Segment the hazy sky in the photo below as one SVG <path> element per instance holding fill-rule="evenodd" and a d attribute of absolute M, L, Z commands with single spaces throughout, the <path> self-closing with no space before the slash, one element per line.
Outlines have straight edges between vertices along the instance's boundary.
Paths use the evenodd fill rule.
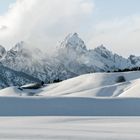
<path fill-rule="evenodd" d="M 7 12 L 8 8 L 9 8 L 9 4 L 16 2 L 16 0 L 0 0 L 0 15 L 5 14 L 3 13 Z"/>
<path fill-rule="evenodd" d="M 15 43 L 22 40 L 28 42 L 33 46 L 42 48 L 47 50 L 51 49 L 63 40 L 67 34 L 74 32 L 78 32 L 79 36 L 84 40 L 88 48 L 94 48 L 100 44 L 104 44 L 107 48 L 124 56 L 128 56 L 129 54 L 133 54 L 140 55 L 140 10 L 139 8 L 140 4 L 140 0 L 0 0 L 0 44 L 1 44 L 8 48 L 12 47 Z"/>

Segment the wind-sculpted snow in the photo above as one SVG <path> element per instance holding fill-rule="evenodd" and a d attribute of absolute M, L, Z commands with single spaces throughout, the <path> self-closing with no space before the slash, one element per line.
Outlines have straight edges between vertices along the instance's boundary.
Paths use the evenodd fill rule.
<path fill-rule="evenodd" d="M 31 89 L 31 84 L 24 86 L 26 89 L 23 88 L 13 87 L 6 88 L 0 91 L 0 116 L 140 116 L 140 95 L 139 91 L 140 77 L 140 72 L 128 72 L 123 74 L 123 75 L 127 81 L 118 83 L 117 84 L 116 79 L 123 73 L 101 73 L 89 74 L 83 75 L 78 77 L 63 81 L 59 83 L 45 85 L 37 89 Z"/>
<path fill-rule="evenodd" d="M 132 90 L 132 94 L 129 94 L 129 96 L 134 97 L 137 97 L 138 95 L 139 90 L 138 89 L 140 81 L 140 72 L 127 72 L 123 73 L 100 73 L 88 74 L 82 75 L 78 77 L 69 79 L 58 83 L 44 85 L 42 88 L 36 90 L 32 89 L 28 89 L 28 84 L 26 89 L 19 90 L 19 89 L 15 87 L 11 87 L 1 90 L 0 91 L 0 96 L 10 96 L 15 95 L 20 96 L 20 95 L 24 96 L 29 95 L 32 93 L 32 95 L 41 96 L 54 97 L 58 96 L 65 97 L 117 97 L 123 95 L 124 93 Z M 126 82 L 121 82 L 119 83 L 115 80 L 117 80 L 119 76 L 121 76 L 125 77 Z M 133 93 L 133 89 L 137 89 L 137 96 L 135 96 L 135 93 Z M 18 94 L 19 92 L 23 94 Z"/>

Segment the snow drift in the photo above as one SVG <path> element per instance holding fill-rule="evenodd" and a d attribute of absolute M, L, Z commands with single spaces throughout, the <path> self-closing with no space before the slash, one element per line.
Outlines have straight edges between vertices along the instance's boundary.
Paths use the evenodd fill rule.
<path fill-rule="evenodd" d="M 20 90 L 18 87 L 11 87 L 4 89 L 0 91 L 0 116 L 140 116 L 140 95 L 139 91 L 140 77 L 140 72 L 128 72 L 126 73 L 99 73 L 82 75 L 78 77 L 74 78 L 58 83 L 46 85 L 39 89 L 28 89 L 28 88 Z M 120 76 L 124 76 L 126 81 L 118 83 L 116 80 Z M 28 85 L 25 86 L 28 87 Z"/>

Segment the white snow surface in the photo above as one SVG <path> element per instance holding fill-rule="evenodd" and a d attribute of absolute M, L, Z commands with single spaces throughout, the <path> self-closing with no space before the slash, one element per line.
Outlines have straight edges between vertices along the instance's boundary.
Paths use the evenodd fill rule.
<path fill-rule="evenodd" d="M 75 78 L 72 78 L 58 83 L 50 84 L 46 85 L 39 89 L 25 89 L 21 90 L 16 87 L 10 87 L 0 90 L 0 96 L 24 96 L 29 94 L 30 93 L 34 94 L 32 95 L 51 97 L 92 97 L 90 98 L 97 97 L 128 97 L 126 96 L 133 97 L 138 97 L 140 96 L 139 92 L 140 78 L 140 72 L 138 71 L 139 72 L 135 72 L 115 73 L 94 73 L 82 75 Z M 119 82 L 121 83 L 116 82 L 119 76 L 123 76 L 127 80 L 124 82 Z M 27 88 L 27 87 L 34 84 L 32 84 L 22 86 Z"/>
<path fill-rule="evenodd" d="M 47 85 L 39 89 L 23 89 L 21 90 L 17 87 L 11 87 L 0 90 L 0 116 L 140 116 L 140 91 L 139 93 L 140 85 L 140 72 L 128 72 L 124 73 L 97 73 L 82 75 L 78 77 L 66 80 L 62 82 L 53 84 Z M 120 83 L 115 82 L 119 76 L 124 76 L 127 81 Z M 25 86 L 28 87 L 28 85 Z"/>
<path fill-rule="evenodd" d="M 83 140 L 87 139 L 88 140 L 139 140 L 140 136 L 139 129 L 140 131 L 140 118 L 134 117 L 54 117 L 50 116 L 52 117 L 0 117 L 0 139 L 3 140 Z"/>

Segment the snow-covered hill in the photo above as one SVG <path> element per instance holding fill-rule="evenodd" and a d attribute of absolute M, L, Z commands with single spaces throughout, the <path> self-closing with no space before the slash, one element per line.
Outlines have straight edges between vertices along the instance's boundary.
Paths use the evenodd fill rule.
<path fill-rule="evenodd" d="M 11 87 L 1 90 L 0 91 L 0 96 L 14 96 L 12 95 L 21 96 L 28 96 L 29 94 L 32 95 L 37 96 L 58 97 L 92 97 L 90 98 L 97 97 L 121 97 L 122 95 L 126 95 L 130 97 L 140 97 L 139 90 L 140 76 L 140 72 L 126 72 L 124 73 L 101 73 L 87 74 L 79 76 L 78 77 L 69 79 L 58 83 L 50 84 L 45 85 L 45 86 L 40 89 L 25 89 L 21 90 L 15 87 Z M 119 82 L 117 81 L 120 76 L 122 76 L 124 77 L 126 81 L 124 82 Z M 131 94 L 128 93 L 132 92 L 131 93 Z"/>
<path fill-rule="evenodd" d="M 88 74 L 84 75 L 74 78 L 58 83 L 49 85 L 43 89 L 45 90 L 40 93 L 37 95 L 48 96 L 56 96 L 75 97 L 92 97 L 90 98 L 97 97 L 118 97 L 125 93 L 126 92 L 131 91 L 131 94 L 128 96 L 135 97 L 140 97 L 140 94 L 138 94 L 139 90 L 138 90 L 140 78 L 140 72 L 130 72 L 126 73 L 102 73 Z M 121 76 L 123 76 L 124 77 L 126 81 L 124 82 L 117 82 L 117 79 Z M 137 92 L 135 91 L 134 93 L 133 89 L 137 90 Z M 136 87 L 138 88 L 133 88 Z"/>
<path fill-rule="evenodd" d="M 139 90 L 140 76 L 140 72 L 128 72 L 126 73 L 103 73 L 87 74 L 58 83 L 46 85 L 39 89 L 20 89 L 17 87 L 12 87 L 6 88 L 0 91 L 0 115 L 10 115 L 15 116 L 19 115 L 26 116 L 31 115 L 29 116 L 40 115 L 47 115 L 70 116 L 100 116 L 98 115 L 105 116 L 140 116 L 140 95 Z M 126 81 L 124 82 L 118 82 L 118 79 L 122 75 Z"/>

